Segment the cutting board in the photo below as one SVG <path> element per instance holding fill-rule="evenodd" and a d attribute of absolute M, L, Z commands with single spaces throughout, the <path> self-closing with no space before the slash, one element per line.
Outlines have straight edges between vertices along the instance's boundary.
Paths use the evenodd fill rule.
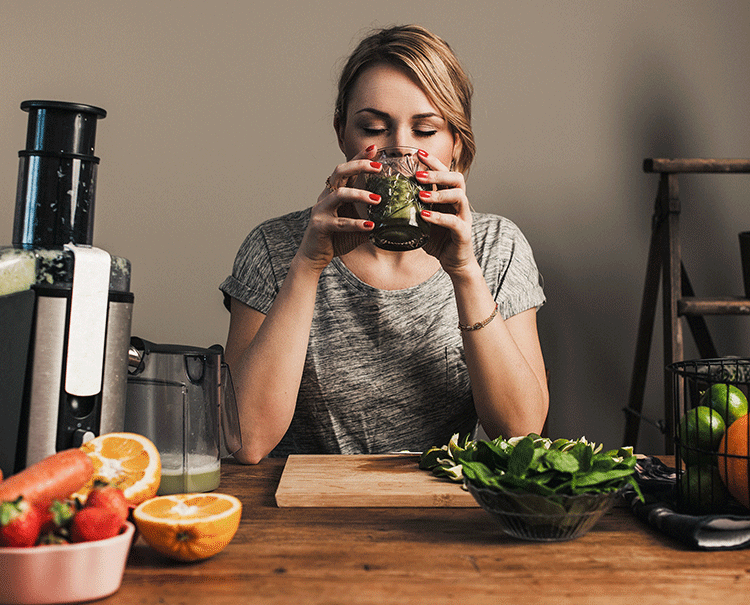
<path fill-rule="evenodd" d="M 479 506 L 472 496 L 458 483 L 436 477 L 431 473 L 418 468 L 419 454 L 387 454 L 383 455 L 290 455 L 287 460 L 276 493 L 276 502 L 279 507 L 472 507 Z"/>

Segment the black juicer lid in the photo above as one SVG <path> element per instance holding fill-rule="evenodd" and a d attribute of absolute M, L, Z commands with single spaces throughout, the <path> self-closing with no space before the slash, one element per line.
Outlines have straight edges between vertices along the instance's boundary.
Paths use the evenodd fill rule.
<path fill-rule="evenodd" d="M 29 114 L 25 149 L 18 152 L 20 160 L 13 233 L 13 246 L 28 248 L 56 248 L 71 244 L 92 246 L 93 236 L 96 178 L 99 159 L 94 154 L 97 121 L 106 116 L 106 111 L 98 107 L 76 103 L 44 100 L 28 100 L 21 103 L 21 109 Z"/>
<path fill-rule="evenodd" d="M 26 146 L 25 152 L 36 155 L 45 154 L 82 156 L 86 159 L 95 159 L 94 148 L 97 120 L 106 117 L 106 111 L 98 107 L 82 104 L 57 101 L 28 100 L 21 103 L 21 110 L 29 112 Z"/>

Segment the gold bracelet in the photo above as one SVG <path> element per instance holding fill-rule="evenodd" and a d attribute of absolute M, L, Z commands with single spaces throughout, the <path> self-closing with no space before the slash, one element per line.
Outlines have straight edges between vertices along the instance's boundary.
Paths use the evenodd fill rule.
<path fill-rule="evenodd" d="M 472 325 L 464 325 L 459 322 L 458 325 L 459 330 L 464 331 L 473 331 L 478 330 L 484 327 L 490 323 L 494 319 L 498 312 L 499 308 L 499 304 L 496 302 L 495 308 L 489 317 L 484 320 L 480 322 L 475 323 Z"/>

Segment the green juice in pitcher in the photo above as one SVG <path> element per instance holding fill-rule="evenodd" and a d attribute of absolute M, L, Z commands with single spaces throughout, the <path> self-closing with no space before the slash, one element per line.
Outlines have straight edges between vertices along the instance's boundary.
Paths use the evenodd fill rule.
<path fill-rule="evenodd" d="M 161 481 L 157 495 L 182 493 L 205 492 L 212 491 L 218 488 L 220 480 L 220 460 L 212 456 L 203 454 L 189 456 L 187 471 L 182 465 L 182 456 L 170 455 L 162 455 L 162 464 Z"/>

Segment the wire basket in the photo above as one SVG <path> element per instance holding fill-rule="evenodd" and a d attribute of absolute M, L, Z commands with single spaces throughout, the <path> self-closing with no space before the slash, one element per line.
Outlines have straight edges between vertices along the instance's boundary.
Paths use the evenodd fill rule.
<path fill-rule="evenodd" d="M 720 358 L 677 362 L 666 366 L 672 374 L 674 383 L 673 394 L 675 459 L 678 472 L 675 498 L 679 510 L 689 514 L 722 514 L 729 513 L 750 516 L 750 502 L 748 495 L 750 488 L 750 424 L 748 414 L 748 395 L 750 391 L 750 359 L 732 358 Z"/>

